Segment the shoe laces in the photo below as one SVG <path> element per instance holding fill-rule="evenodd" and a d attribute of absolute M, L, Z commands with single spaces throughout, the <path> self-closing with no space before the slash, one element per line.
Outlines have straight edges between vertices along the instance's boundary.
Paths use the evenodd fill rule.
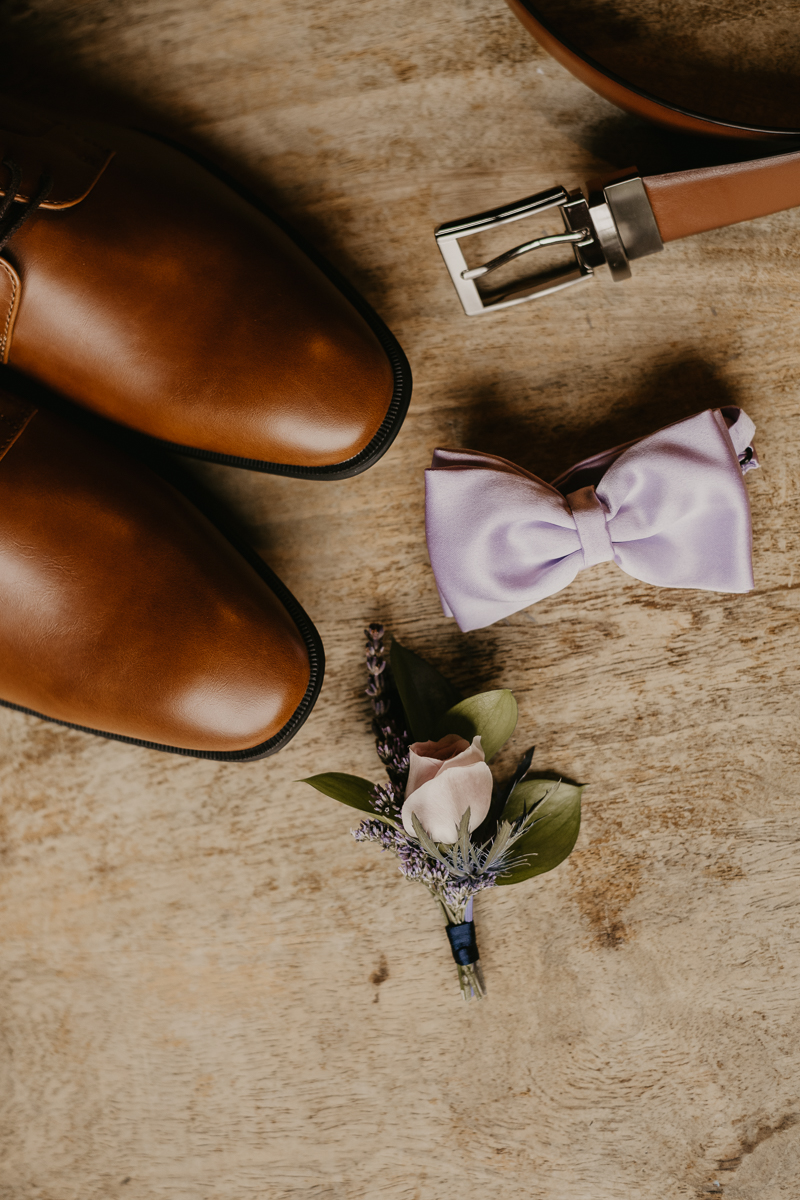
<path fill-rule="evenodd" d="M 0 252 L 30 216 L 45 202 L 53 187 L 53 178 L 45 172 L 40 179 L 38 190 L 27 203 L 22 204 L 16 212 L 13 207 L 19 192 L 22 178 L 22 171 L 18 164 L 9 158 L 5 158 L 0 165 L 9 172 L 10 178 L 4 196 L 0 202 Z"/>

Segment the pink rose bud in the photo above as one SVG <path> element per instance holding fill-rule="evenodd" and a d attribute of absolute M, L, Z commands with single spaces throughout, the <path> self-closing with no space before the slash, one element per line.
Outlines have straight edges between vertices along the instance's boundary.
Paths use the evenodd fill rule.
<path fill-rule="evenodd" d="M 457 840 L 459 824 L 466 810 L 470 810 L 469 831 L 476 829 L 487 816 L 491 802 L 493 779 L 482 749 L 480 735 L 475 737 L 471 745 L 463 738 L 452 734 L 435 741 L 413 743 L 410 748 L 408 780 L 402 814 L 403 828 L 413 836 L 414 832 L 411 816 L 415 814 L 427 834 L 437 843 L 451 844 Z"/>

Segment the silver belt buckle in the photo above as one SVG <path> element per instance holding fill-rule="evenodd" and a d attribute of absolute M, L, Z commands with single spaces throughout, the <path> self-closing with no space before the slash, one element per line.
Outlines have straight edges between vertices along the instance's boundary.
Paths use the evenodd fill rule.
<path fill-rule="evenodd" d="M 604 186 L 590 187 L 588 200 L 579 188 L 568 193 L 563 187 L 552 188 L 499 208 L 438 226 L 435 231 L 436 241 L 467 316 L 490 313 L 555 293 L 591 278 L 598 267 L 607 265 L 615 282 L 631 277 L 629 260 L 662 250 L 663 244 L 641 178 L 636 174 L 622 173 Z M 469 268 L 460 244 L 463 238 L 559 207 L 566 232 L 543 236 L 523 243 L 482 264 Z M 480 289 L 477 282 L 525 254 L 545 247 L 562 244 L 571 248 L 574 261 L 560 268 L 494 289 Z"/>

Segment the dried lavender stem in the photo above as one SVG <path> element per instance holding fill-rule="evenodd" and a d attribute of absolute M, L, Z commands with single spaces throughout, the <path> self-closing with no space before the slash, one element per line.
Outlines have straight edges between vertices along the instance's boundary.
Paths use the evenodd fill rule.
<path fill-rule="evenodd" d="M 391 798 L 397 814 L 402 806 L 408 770 L 408 749 L 410 738 L 399 712 L 399 707 L 392 684 L 390 671 L 385 656 L 384 640 L 385 630 L 380 623 L 373 623 L 365 630 L 366 642 L 366 663 L 369 679 L 365 692 L 370 701 L 373 713 L 372 725 L 378 755 L 389 776 Z"/>

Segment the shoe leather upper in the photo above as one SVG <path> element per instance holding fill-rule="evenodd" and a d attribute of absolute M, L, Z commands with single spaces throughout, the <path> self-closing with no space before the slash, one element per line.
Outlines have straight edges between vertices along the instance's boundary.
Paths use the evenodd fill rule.
<path fill-rule="evenodd" d="M 0 698 L 66 722 L 171 747 L 220 753 L 254 748 L 279 732 L 302 702 L 311 676 L 307 648 L 294 622 L 269 587 L 218 530 L 181 493 L 143 465 L 61 417 L 38 410 L 0 390 Z"/>
<path fill-rule="evenodd" d="M 90 128 L 86 136 L 0 116 L 1 122 L 15 127 L 0 139 L 23 169 L 23 188 L 32 191 L 43 168 L 53 173 L 52 196 L 10 240 L 0 261 L 0 354 L 5 361 L 102 416 L 152 436 L 196 449 L 296 466 L 324 466 L 344 463 L 369 445 L 386 416 L 393 394 L 393 369 L 374 333 L 341 293 L 273 222 L 190 158 L 152 138 L 134 132 Z"/>

